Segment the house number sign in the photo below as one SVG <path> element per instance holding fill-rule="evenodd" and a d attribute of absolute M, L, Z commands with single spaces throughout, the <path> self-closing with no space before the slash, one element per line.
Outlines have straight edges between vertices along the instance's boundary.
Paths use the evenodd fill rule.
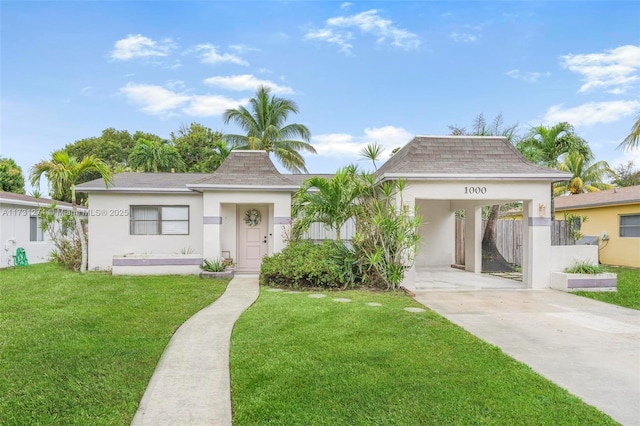
<path fill-rule="evenodd" d="M 464 193 L 467 194 L 485 194 L 487 190 L 487 188 L 485 187 L 476 186 L 474 187 L 464 187 Z"/>

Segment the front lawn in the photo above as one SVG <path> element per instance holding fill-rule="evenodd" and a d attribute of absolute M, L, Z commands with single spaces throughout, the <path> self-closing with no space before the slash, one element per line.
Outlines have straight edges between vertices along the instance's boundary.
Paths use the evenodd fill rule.
<path fill-rule="evenodd" d="M 83 276 L 61 269 L 52 263 L 0 270 L 0 425 L 48 424 L 101 425 L 129 425 L 160 356 L 175 330 L 192 315 L 218 298 L 226 288 L 226 281 L 202 280 L 195 276 L 132 277 L 114 276 L 103 273 L 88 273 Z"/>
<path fill-rule="evenodd" d="M 359 291 L 324 293 L 327 297 L 315 299 L 308 297 L 309 293 L 271 292 L 263 288 L 259 299 L 237 322 L 232 336 L 231 367 L 234 425 L 276 424 L 281 425 L 323 425 L 528 424 L 599 424 L 616 424 L 612 419 L 535 373 L 528 367 L 505 355 L 501 350 L 478 339 L 429 310 L 419 313 L 405 312 L 404 307 L 422 307 L 402 294 Z M 337 303 L 332 298 L 349 298 L 351 303 Z M 377 302 L 383 306 L 368 306 L 364 302 Z"/>
<path fill-rule="evenodd" d="M 634 269 L 618 267 L 607 267 L 607 272 L 612 272 L 617 274 L 617 292 L 576 292 L 578 295 L 625 307 L 636 309 L 640 309 L 640 269 Z"/>

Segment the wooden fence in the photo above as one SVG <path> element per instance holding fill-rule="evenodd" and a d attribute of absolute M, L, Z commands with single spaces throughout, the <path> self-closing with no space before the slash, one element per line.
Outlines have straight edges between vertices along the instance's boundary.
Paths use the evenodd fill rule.
<path fill-rule="evenodd" d="M 498 220 L 496 231 L 496 241 L 498 250 L 503 256 L 507 262 L 521 266 L 522 264 L 522 252 L 523 236 L 522 221 L 518 220 Z M 565 221 L 557 221 L 553 220 L 551 228 L 551 245 L 574 245 L 576 241 L 571 238 L 571 224 Z M 455 263 L 463 265 L 465 261 L 464 252 L 464 219 L 457 219 L 455 227 L 455 236 L 456 240 L 455 249 Z M 486 220 L 483 220 L 482 231 L 483 233 L 486 226 Z"/>

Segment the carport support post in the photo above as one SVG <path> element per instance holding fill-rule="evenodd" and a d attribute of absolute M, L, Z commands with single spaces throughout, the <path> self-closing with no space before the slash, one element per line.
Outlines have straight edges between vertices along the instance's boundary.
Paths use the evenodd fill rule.
<path fill-rule="evenodd" d="M 523 282 L 528 288 L 539 289 L 546 289 L 550 287 L 551 238 L 551 218 L 545 215 L 546 211 L 539 206 L 546 206 L 545 200 L 523 201 L 523 254 L 522 261 Z"/>
<path fill-rule="evenodd" d="M 204 213 L 203 222 L 203 259 L 217 259 L 221 257 L 221 233 L 222 219 L 220 202 L 213 200 L 213 196 L 205 192 L 203 196 L 203 209 Z"/>
<path fill-rule="evenodd" d="M 474 206 L 465 208 L 465 270 L 471 272 L 478 273 L 482 273 L 482 206 Z"/>

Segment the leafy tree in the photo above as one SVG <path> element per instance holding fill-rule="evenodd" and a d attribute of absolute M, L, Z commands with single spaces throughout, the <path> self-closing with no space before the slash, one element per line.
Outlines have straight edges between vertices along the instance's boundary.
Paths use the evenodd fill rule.
<path fill-rule="evenodd" d="M 297 173 L 307 172 L 304 159 L 299 151 L 316 152 L 310 142 L 310 133 L 307 127 L 301 124 L 294 123 L 286 125 L 285 124 L 290 113 L 298 113 L 298 106 L 294 101 L 270 95 L 270 89 L 261 85 L 257 90 L 255 97 L 250 99 L 250 107 L 251 111 L 241 106 L 236 109 L 228 109 L 223 115 L 225 124 L 234 121 L 247 135 L 226 135 L 227 139 L 239 149 L 264 150 L 274 155 L 287 170 Z"/>
<path fill-rule="evenodd" d="M 14 193 L 23 194 L 25 193 L 24 184 L 24 179 L 21 168 L 13 159 L 0 157 L 0 191 L 10 192 Z"/>
<path fill-rule="evenodd" d="M 612 183 L 619 187 L 626 187 L 631 186 L 640 185 L 640 169 L 636 168 L 634 162 L 630 160 L 624 164 L 620 164 L 616 167 L 614 171 L 615 175 Z"/>
<path fill-rule="evenodd" d="M 514 269 L 504 258 L 497 248 L 497 222 L 499 218 L 500 210 L 500 205 L 492 205 L 487 217 L 487 222 L 483 236 L 482 245 L 482 267 L 483 271 L 513 271 Z M 501 136 L 506 138 L 510 143 L 515 144 L 518 142 L 518 124 L 514 124 L 509 126 L 505 126 L 502 114 L 497 115 L 491 124 L 488 124 L 482 113 L 475 118 L 471 131 L 457 126 L 448 126 L 454 135 L 493 136 Z"/>
<path fill-rule="evenodd" d="M 640 147 L 640 116 L 639 114 L 633 125 L 630 134 L 619 144 L 618 148 L 628 149 L 629 150 L 635 147 Z"/>
<path fill-rule="evenodd" d="M 341 241 L 340 228 L 350 219 L 357 215 L 359 204 L 355 201 L 363 194 L 362 186 L 357 177 L 357 167 L 350 165 L 337 171 L 334 177 L 330 179 L 315 176 L 306 180 L 294 196 L 293 205 L 293 215 L 297 218 L 294 228 L 294 235 L 298 236 L 309 228 L 312 223 L 317 222 L 322 223 L 336 232 L 336 241 Z"/>
<path fill-rule="evenodd" d="M 566 156 L 563 162 L 558 166 L 558 170 L 569 172 L 574 174 L 570 181 L 556 184 L 554 188 L 554 195 L 560 195 L 569 192 L 572 194 L 578 194 L 586 192 L 593 192 L 601 190 L 613 188 L 613 185 L 602 182 L 607 178 L 613 176 L 614 172 L 606 161 L 598 161 L 590 165 L 579 152 L 573 151 Z"/>
<path fill-rule="evenodd" d="M 85 234 L 77 211 L 76 194 L 75 188 L 79 178 L 84 172 L 97 172 L 101 177 L 108 188 L 112 181 L 112 173 L 108 165 L 101 160 L 91 155 L 85 157 L 79 161 L 74 157 L 70 157 L 65 151 L 57 151 L 52 154 L 51 160 L 43 160 L 32 167 L 30 171 L 30 181 L 33 186 L 39 185 L 42 175 L 46 176 L 51 190 L 54 195 L 62 195 L 65 191 L 70 190 L 71 196 L 72 208 L 76 226 L 76 231 L 80 239 L 82 254 L 80 269 L 81 274 L 85 272 L 87 267 L 87 246 Z"/>
<path fill-rule="evenodd" d="M 215 171 L 222 163 L 234 148 L 225 141 L 224 136 L 221 132 L 214 131 L 198 123 L 191 123 L 189 127 L 183 126 L 176 132 L 171 132 L 171 139 L 182 159 L 184 163 L 185 171 L 190 172 L 200 172 L 209 173 Z"/>
<path fill-rule="evenodd" d="M 168 172 L 172 169 L 178 170 L 182 170 L 184 165 L 179 153 L 173 144 L 169 141 L 160 141 L 141 138 L 139 139 L 129 157 L 129 163 L 132 168 L 143 172 Z"/>

